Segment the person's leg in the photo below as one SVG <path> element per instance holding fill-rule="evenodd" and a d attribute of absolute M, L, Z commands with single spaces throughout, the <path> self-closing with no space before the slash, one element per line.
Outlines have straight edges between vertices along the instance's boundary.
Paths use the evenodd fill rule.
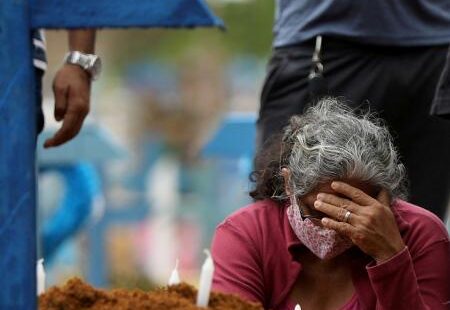
<path fill-rule="evenodd" d="M 259 148 L 274 134 L 281 132 L 282 128 L 287 125 L 290 116 L 301 113 L 309 101 L 308 86 L 308 76 L 311 65 L 312 50 L 313 52 L 312 44 L 308 44 L 297 49 L 276 50 L 273 55 L 269 63 L 267 71 L 267 76 L 261 94 L 261 101 L 259 114 L 259 118 L 257 124 L 257 148 Z"/>
<path fill-rule="evenodd" d="M 405 88 L 409 90 L 409 97 L 411 104 L 403 110 L 409 117 L 402 122 L 394 123 L 398 132 L 400 149 L 404 157 L 404 162 L 408 169 L 410 184 L 410 201 L 431 210 L 443 220 L 448 206 L 450 189 L 450 121 L 437 117 L 430 116 L 430 108 L 434 97 L 436 86 L 445 62 L 447 47 L 432 47 L 416 55 L 411 55 L 402 59 L 405 63 L 403 68 L 398 67 L 396 71 L 400 79 L 405 80 Z"/>
<path fill-rule="evenodd" d="M 333 56 L 338 58 L 329 62 L 328 71 L 325 75 L 330 79 L 330 89 L 333 94 L 344 96 L 354 104 L 367 100 L 371 108 L 379 112 L 386 121 L 392 132 L 404 163 L 407 169 L 410 186 L 410 201 L 432 211 L 443 220 L 447 208 L 450 185 L 450 122 L 429 116 L 430 108 L 439 76 L 444 64 L 446 47 L 412 48 L 360 47 L 356 54 L 344 50 Z M 361 54 L 344 68 L 345 60 L 349 60 L 358 54 Z"/>

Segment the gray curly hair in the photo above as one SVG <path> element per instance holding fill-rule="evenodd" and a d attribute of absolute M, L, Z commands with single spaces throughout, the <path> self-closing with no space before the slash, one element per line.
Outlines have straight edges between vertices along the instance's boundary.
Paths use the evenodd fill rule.
<path fill-rule="evenodd" d="M 404 166 L 400 163 L 399 156 L 388 130 L 381 120 L 368 113 L 357 115 L 346 105 L 335 98 L 325 98 L 309 109 L 303 115 L 291 117 L 289 125 L 285 129 L 277 147 L 271 148 L 272 158 L 264 151 L 257 157 L 256 164 L 257 170 L 252 173 L 251 180 L 257 183 L 255 190 L 249 194 L 255 199 L 261 199 L 270 198 L 276 200 L 284 200 L 288 197 L 284 191 L 284 183 L 281 173 L 281 167 L 290 168 L 292 187 L 296 195 L 303 196 L 312 191 L 318 184 L 332 180 L 345 179 L 352 179 L 368 183 L 374 186 L 387 189 L 394 198 L 407 198 L 407 187 Z"/>

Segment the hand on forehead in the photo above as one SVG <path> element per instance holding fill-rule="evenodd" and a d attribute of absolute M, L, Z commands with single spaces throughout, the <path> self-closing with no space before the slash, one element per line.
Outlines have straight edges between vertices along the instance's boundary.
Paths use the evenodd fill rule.
<path fill-rule="evenodd" d="M 317 200 L 317 195 L 321 193 L 327 194 L 331 194 L 339 197 L 346 198 L 351 198 L 346 195 L 332 188 L 333 181 L 327 181 L 329 182 L 322 183 L 318 185 L 309 193 L 303 197 L 302 197 L 301 201 L 305 204 L 309 206 L 313 205 L 315 200 Z M 336 185 L 336 183 L 347 184 L 354 188 L 362 191 L 373 198 L 377 198 L 376 197 L 378 193 L 378 188 L 366 182 L 363 182 L 349 179 L 351 180 L 338 180 L 334 181 Z"/>

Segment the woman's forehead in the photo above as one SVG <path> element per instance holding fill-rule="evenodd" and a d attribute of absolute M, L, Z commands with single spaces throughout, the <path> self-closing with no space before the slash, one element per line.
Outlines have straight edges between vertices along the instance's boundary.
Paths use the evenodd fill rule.
<path fill-rule="evenodd" d="M 338 181 L 344 182 L 354 187 L 359 189 L 373 197 L 377 194 L 377 187 L 373 185 L 368 182 L 358 181 L 360 180 L 346 179 L 343 179 L 339 180 L 335 180 Z M 319 184 L 314 188 L 312 192 L 317 193 L 321 192 L 322 193 L 339 194 L 331 188 L 331 185 L 332 181 L 328 181 Z"/>

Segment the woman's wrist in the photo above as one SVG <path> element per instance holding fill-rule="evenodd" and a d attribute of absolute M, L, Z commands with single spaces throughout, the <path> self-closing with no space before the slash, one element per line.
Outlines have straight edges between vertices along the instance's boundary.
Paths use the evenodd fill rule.
<path fill-rule="evenodd" d="M 384 262 L 387 261 L 395 256 L 401 252 L 406 248 L 406 246 L 403 242 L 396 244 L 398 245 L 393 246 L 388 250 L 373 257 L 377 265 Z"/>

